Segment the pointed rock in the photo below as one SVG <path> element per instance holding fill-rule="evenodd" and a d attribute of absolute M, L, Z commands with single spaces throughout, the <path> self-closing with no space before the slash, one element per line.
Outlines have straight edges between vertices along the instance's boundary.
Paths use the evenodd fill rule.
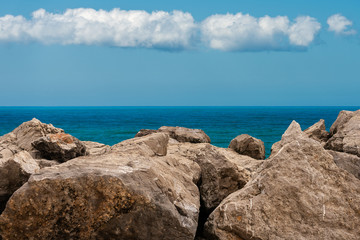
<path fill-rule="evenodd" d="M 333 124 L 330 129 L 330 134 L 331 136 L 335 134 L 341 129 L 343 128 L 344 124 L 350 120 L 350 119 L 354 114 L 354 112 L 350 111 L 346 111 L 344 110 L 340 112 L 337 118 Z"/>
<path fill-rule="evenodd" d="M 25 122 L 15 129 L 10 133 L 0 137 L 0 158 L 3 157 L 3 158 L 10 157 L 15 154 L 24 150 L 30 153 L 33 158 L 41 158 L 40 153 L 33 147 L 32 143 L 36 140 L 49 134 L 55 134 L 64 132 L 61 128 L 56 128 L 51 124 L 45 124 L 34 118 L 31 121 Z"/>
<path fill-rule="evenodd" d="M 309 129 L 304 130 L 304 133 L 309 137 L 321 143 L 325 143 L 329 138 L 330 133 L 326 131 L 325 122 L 323 119 L 319 119 L 321 120 L 308 128 Z"/>
<path fill-rule="evenodd" d="M 281 140 L 278 142 L 274 143 L 271 149 L 271 153 L 270 157 L 273 156 L 280 151 L 281 148 L 288 143 L 289 143 L 295 140 L 296 139 L 304 138 L 308 138 L 306 134 L 302 131 L 300 126 L 294 119 L 282 136 Z"/>

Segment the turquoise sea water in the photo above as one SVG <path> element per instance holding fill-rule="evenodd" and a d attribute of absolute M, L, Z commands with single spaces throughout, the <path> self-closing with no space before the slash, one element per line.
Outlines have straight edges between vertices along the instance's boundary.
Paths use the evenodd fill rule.
<path fill-rule="evenodd" d="M 270 153 L 271 145 L 279 139 L 293 119 L 299 122 L 303 130 L 315 123 L 320 119 L 324 119 L 328 130 L 341 110 L 356 110 L 360 107 L 0 107 L 0 136 L 11 131 L 23 122 L 30 120 L 35 117 L 45 123 L 51 123 L 56 127 L 62 128 L 68 133 L 82 140 L 94 141 L 112 145 L 126 139 L 132 138 L 141 128 L 156 129 L 162 126 L 181 126 L 191 128 L 199 128 L 203 130 L 210 136 L 213 145 L 227 147 L 232 139 L 238 135 L 246 133 L 264 141 L 267 155 Z"/>

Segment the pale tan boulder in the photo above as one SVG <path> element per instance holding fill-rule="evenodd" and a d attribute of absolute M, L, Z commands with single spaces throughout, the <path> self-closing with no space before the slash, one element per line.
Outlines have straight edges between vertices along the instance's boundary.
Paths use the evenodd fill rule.
<path fill-rule="evenodd" d="M 360 180 L 335 164 L 332 156 L 316 141 L 301 135 L 298 124 L 292 124 L 285 135 L 285 140 L 281 143 L 282 147 L 277 150 L 272 157 L 265 161 L 250 181 L 241 189 L 233 193 L 223 200 L 219 206 L 213 211 L 205 225 L 206 239 L 210 240 L 215 239 L 219 240 L 236 239 L 260 239 L 264 240 L 281 239 L 294 240 L 343 239 L 358 240 L 360 235 Z"/>
<path fill-rule="evenodd" d="M 265 159 L 265 149 L 263 141 L 262 141 L 251 136 L 247 134 L 242 134 L 233 139 L 230 144 L 229 147 L 230 148 L 242 155 L 246 155 L 252 157 L 252 158 L 261 160 Z"/>

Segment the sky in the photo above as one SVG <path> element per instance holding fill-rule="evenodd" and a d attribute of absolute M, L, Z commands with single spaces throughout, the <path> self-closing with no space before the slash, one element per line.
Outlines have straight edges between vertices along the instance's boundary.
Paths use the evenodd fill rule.
<path fill-rule="evenodd" d="M 121 1 L 109 0 L 99 1 L 89 0 L 63 1 L 47 0 L 14 0 L 10 1 L 0 0 L 0 106 L 360 106 L 360 2 L 356 0 L 337 1 L 331 0 L 310 1 L 306 0 L 259 0 L 187 1 L 157 0 L 153 1 L 137 0 Z"/>

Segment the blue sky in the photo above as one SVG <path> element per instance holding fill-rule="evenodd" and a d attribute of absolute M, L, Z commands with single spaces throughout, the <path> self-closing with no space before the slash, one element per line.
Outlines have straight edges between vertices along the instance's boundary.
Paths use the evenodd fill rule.
<path fill-rule="evenodd" d="M 119 106 L 207 106 L 281 106 L 360 105 L 360 60 L 360 4 L 359 0 L 339 1 L 262 1 L 258 0 L 238 1 L 138 1 L 82 1 L 38 1 L 0 0 L 0 76 L 1 86 L 0 105 L 5 106 L 84 106 L 114 105 Z M 84 21 L 78 15 L 91 13 L 89 18 L 113 16 L 123 19 L 120 26 L 110 18 L 103 24 Z M 128 33 L 138 22 L 138 18 L 144 18 L 138 31 Z M 332 19 L 332 31 L 329 31 L 328 17 L 338 14 Z M 77 29 L 63 23 L 70 20 L 76 23 Z M 78 8 L 93 8 L 79 13 Z M 127 18 L 136 20 L 127 26 Z M 233 29 L 224 28 L 230 22 Z M 153 34 L 161 26 L 160 34 Z M 142 10 L 132 14 L 129 10 Z M 105 10 L 100 17 L 99 9 Z M 152 11 L 163 11 L 160 15 Z"/>

